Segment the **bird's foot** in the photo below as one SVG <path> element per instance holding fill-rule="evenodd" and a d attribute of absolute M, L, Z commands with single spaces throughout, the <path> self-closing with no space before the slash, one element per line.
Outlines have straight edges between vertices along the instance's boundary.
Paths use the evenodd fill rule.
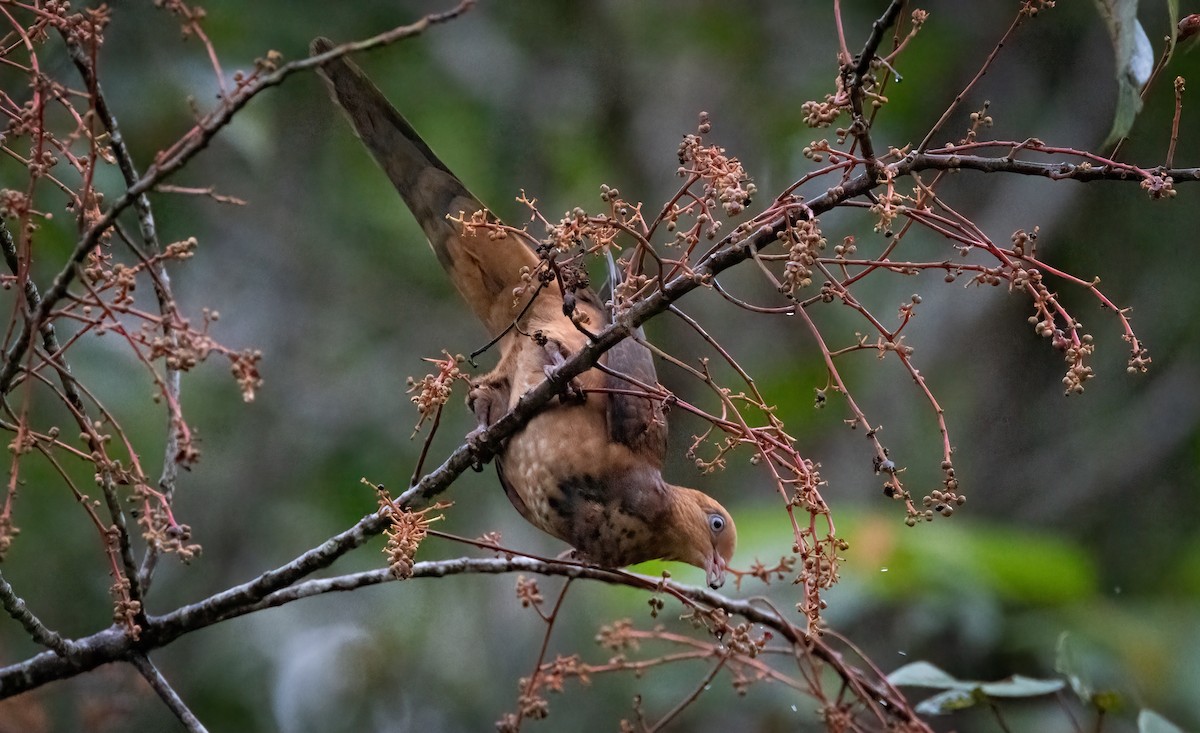
<path fill-rule="evenodd" d="M 586 402 L 587 396 L 581 383 L 577 377 L 573 377 L 563 387 L 559 395 L 559 400 L 565 404 L 581 404 Z M 551 378 L 557 365 L 545 365 L 544 371 L 547 378 Z"/>
<path fill-rule="evenodd" d="M 467 397 L 467 404 L 475 416 L 480 429 L 486 428 L 498 420 L 504 413 L 507 407 L 510 387 L 508 379 L 497 376 L 493 373 L 472 381 Z"/>
<path fill-rule="evenodd" d="M 564 345 L 557 340 L 549 339 L 544 345 L 547 358 L 547 363 L 544 368 L 544 372 L 547 378 L 551 378 L 556 368 L 564 363 L 569 353 Z M 566 404 L 581 404 L 586 402 L 587 396 L 578 377 L 572 377 L 563 387 L 559 396 L 561 401 Z"/>
<path fill-rule="evenodd" d="M 483 425 L 479 425 L 466 435 L 466 444 L 470 453 L 472 470 L 476 472 L 482 472 L 484 463 L 483 456 L 486 451 L 486 444 L 489 439 L 487 427 Z"/>

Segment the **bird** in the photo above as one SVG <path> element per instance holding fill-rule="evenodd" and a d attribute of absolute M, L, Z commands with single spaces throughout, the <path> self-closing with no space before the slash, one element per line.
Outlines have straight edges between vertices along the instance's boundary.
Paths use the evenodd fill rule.
<path fill-rule="evenodd" d="M 652 355 L 646 345 L 627 337 L 600 357 L 607 371 L 593 368 L 581 373 L 559 397 L 504 443 L 495 460 L 499 481 L 517 512 L 532 525 L 570 545 L 576 558 L 602 567 L 619 568 L 653 559 L 682 562 L 704 569 L 709 587 L 721 587 L 736 546 L 736 527 L 727 509 L 703 492 L 665 482 L 662 470 L 667 448 L 667 427 L 661 400 L 640 396 L 631 384 L 658 384 Z M 341 55 L 317 67 L 333 99 L 419 223 L 437 259 L 465 301 L 499 347 L 498 363 L 491 372 L 472 380 L 467 401 L 481 430 L 486 430 L 528 391 L 544 381 L 552 369 L 585 345 L 589 336 L 576 323 L 610 324 L 612 315 L 593 290 L 585 286 L 567 294 L 554 278 L 539 288 L 521 286 L 541 261 L 537 253 L 515 237 L 497 238 L 463 223 L 486 208 L 445 165 L 377 87 L 355 64 Z M 329 39 L 316 38 L 309 51 L 315 56 L 335 48 Z"/>

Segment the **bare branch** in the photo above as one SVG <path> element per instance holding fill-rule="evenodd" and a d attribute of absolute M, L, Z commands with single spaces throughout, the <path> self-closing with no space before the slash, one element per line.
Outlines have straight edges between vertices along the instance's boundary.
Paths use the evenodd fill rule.
<path fill-rule="evenodd" d="M 19 622 L 29 635 L 37 642 L 49 648 L 60 657 L 69 657 L 73 652 L 72 642 L 63 638 L 60 634 L 49 629 L 28 609 L 23 599 L 17 596 L 10 583 L 0 573 L 0 604 L 13 619 Z"/>
<path fill-rule="evenodd" d="M 207 733 L 207 729 L 191 711 L 146 654 L 138 652 L 131 655 L 130 662 L 135 666 L 155 692 L 190 733 Z"/>
<path fill-rule="evenodd" d="M 227 591 L 161 616 L 150 616 L 140 642 L 134 642 L 114 627 L 75 641 L 75 654 L 65 660 L 47 652 L 0 670 L 0 700 L 56 679 L 62 679 L 166 645 L 182 635 L 225 620 L 321 594 L 347 591 L 396 580 L 386 568 L 324 579 L 308 581 L 252 601 L 243 595 L 241 603 L 229 604 Z M 828 664 L 843 679 L 868 691 L 883 709 L 907 722 L 920 723 L 887 685 L 867 678 L 817 636 L 808 635 L 771 608 L 752 600 L 733 599 L 711 590 L 581 564 L 523 558 L 463 558 L 419 562 L 414 565 L 412 578 L 436 578 L 464 574 L 503 574 L 515 572 L 592 580 L 644 589 L 661 585 L 678 595 L 714 609 L 720 609 L 776 631 L 783 639 Z"/>

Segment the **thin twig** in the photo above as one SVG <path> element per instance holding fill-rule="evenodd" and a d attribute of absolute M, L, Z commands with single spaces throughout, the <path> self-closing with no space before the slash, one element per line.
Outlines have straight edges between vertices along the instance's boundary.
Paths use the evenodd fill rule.
<path fill-rule="evenodd" d="M 473 359 L 487 351 L 497 344 L 501 339 L 514 329 L 520 330 L 519 324 L 530 309 L 548 283 L 547 281 L 540 281 L 537 289 L 525 304 L 517 315 L 501 332 L 490 339 L 487 343 L 473 351 L 467 358 L 468 363 L 473 367 L 478 367 Z"/>
<path fill-rule="evenodd" d="M 988 706 L 994 717 L 998 725 L 1004 733 L 1012 733 L 1012 732 L 1005 720 L 999 707 L 994 700 L 988 699 Z"/>
<path fill-rule="evenodd" d="M 1177 142 L 1178 141 L 1179 131 L 1182 109 L 1184 86 L 1185 82 L 1183 76 L 1177 76 L 1174 82 L 1175 105 L 1174 114 L 1172 121 L 1170 141 L 1165 161 L 1165 167 L 1169 169 L 1172 165 Z"/>
<path fill-rule="evenodd" d="M 560 591 L 557 599 L 549 615 L 545 617 L 546 627 L 534 667 L 524 691 L 524 697 L 531 697 L 538 688 L 538 679 L 556 621 L 568 591 L 574 579 L 568 577 Z M 523 715 L 523 705 L 519 704 L 516 716 L 516 729 L 519 730 Z"/>
<path fill-rule="evenodd" d="M 225 620 L 320 594 L 350 590 L 396 580 L 386 568 L 304 582 L 253 601 L 230 605 L 227 591 L 161 616 L 151 616 L 139 642 L 135 643 L 118 629 L 108 629 L 75 641 L 76 654 L 64 660 L 48 652 L 0 669 L 0 700 L 50 681 L 73 676 L 128 656 L 133 649 L 145 651 L 164 646 L 183 635 Z M 435 578 L 463 574 L 501 574 L 513 572 L 586 579 L 644 589 L 659 586 L 712 608 L 718 608 L 775 631 L 786 641 L 814 655 L 838 675 L 855 679 L 886 712 L 918 730 L 928 730 L 900 698 L 850 665 L 818 637 L 808 635 L 773 610 L 762 608 L 752 600 L 733 599 L 708 589 L 572 563 L 524 558 L 464 558 L 417 562 L 413 567 L 413 578 Z M 259 585 L 261 578 L 246 585 Z"/>
<path fill-rule="evenodd" d="M 89 450 L 103 454 L 103 445 L 97 437 L 90 418 L 79 391 L 77 383 L 63 355 L 53 323 L 48 320 L 40 325 L 43 347 L 47 353 L 47 362 L 52 364 L 59 373 L 62 394 L 71 413 L 85 435 L 89 436 L 87 440 Z M 134 562 L 128 530 L 120 503 L 115 493 L 109 469 L 103 469 L 99 472 L 102 477 L 101 487 L 116 533 L 117 542 L 124 569 L 124 576 L 129 582 L 128 592 L 130 599 L 140 603 L 141 593 Z M 43 304 L 37 287 L 19 261 L 11 235 L 6 227 L 0 221 L 0 250 L 10 270 L 19 277 L 23 277 L 23 292 L 29 312 L 37 312 Z M 27 319 L 26 328 L 30 325 Z M 139 612 L 138 621 L 142 618 Z"/>
<path fill-rule="evenodd" d="M 45 321 L 54 307 L 67 293 L 77 274 L 77 268 L 124 211 L 134 204 L 140 196 L 179 170 L 209 144 L 215 135 L 226 127 L 235 115 L 251 100 L 267 89 L 278 85 L 296 73 L 311 70 L 345 55 L 378 47 L 420 34 L 432 25 L 445 22 L 457 17 L 474 5 L 474 0 L 462 0 L 456 7 L 446 12 L 427 15 L 412 24 L 398 27 L 362 41 L 340 45 L 327 52 L 287 63 L 270 73 L 258 76 L 227 97 L 169 152 L 151 165 L 137 182 L 128 188 L 86 232 L 77 243 L 69 258 L 43 295 L 42 305 L 33 312 L 32 324 L 40 324 Z M 3 367 L 0 371 L 0 395 L 7 394 L 20 367 L 20 363 L 29 346 L 31 334 L 28 322 L 5 354 Z"/>
<path fill-rule="evenodd" d="M 130 661 L 160 698 L 190 733 L 207 733 L 207 730 L 153 663 L 144 653 L 136 652 L 130 656 Z"/>
<path fill-rule="evenodd" d="M 93 107 L 109 136 L 109 145 L 127 187 L 131 189 L 138 185 L 141 176 L 125 142 L 117 119 L 111 110 L 95 72 L 95 61 L 61 29 L 72 59 L 89 90 Z M 180 423 L 182 419 L 171 407 L 180 405 L 181 373 L 168 365 L 162 385 L 168 405 L 167 427 L 162 471 L 158 486 L 167 503 L 172 499 L 177 483 Z M 170 278 L 163 263 L 149 265 L 161 315 L 161 329 L 173 348 L 178 346 L 178 337 L 171 325 L 175 311 L 175 303 L 170 287 Z M 137 217 L 142 241 L 152 254 L 163 252 L 148 194 L 143 189 L 132 201 Z M 137 593 L 133 596 L 139 599 L 151 583 L 158 552 L 157 546 L 152 542 L 146 549 L 139 570 L 129 573 L 130 580 Z M 135 254 L 145 261 L 148 257 L 134 246 Z"/>
<path fill-rule="evenodd" d="M 986 73 L 1012 34 L 1026 17 L 1022 6 L 1012 22 L 971 80 L 957 95 L 941 116 L 930 129 L 915 151 L 918 154 L 926 151 L 932 143 L 933 139 L 964 99 L 969 92 Z"/>
<path fill-rule="evenodd" d="M 170 193 L 197 196 L 205 196 L 219 203 L 241 206 L 247 205 L 247 201 L 234 196 L 217 193 L 215 187 L 211 186 L 205 187 L 189 187 L 166 184 L 159 184 L 152 189 L 158 193 Z"/>
<path fill-rule="evenodd" d="M 853 121 L 850 129 L 860 146 L 866 165 L 866 173 L 873 181 L 878 176 L 878 168 L 874 148 L 870 135 L 870 124 L 864 116 L 863 109 L 864 85 L 879 46 L 882 42 L 886 32 L 895 22 L 904 4 L 904 0 L 893 0 L 884 12 L 872 25 L 872 31 L 852 68 L 848 59 L 843 62 L 844 85 L 849 95 Z M 846 53 L 839 15 L 838 19 L 839 37 L 842 37 L 842 54 Z"/>
<path fill-rule="evenodd" d="M 424 441 L 412 475 L 409 481 L 409 486 L 415 485 L 422 474 L 429 451 L 434 438 L 439 427 L 444 405 L 444 403 L 437 406 L 433 419 L 431 427 Z"/>
<path fill-rule="evenodd" d="M 49 648 L 60 657 L 68 657 L 74 652 L 71 641 L 64 639 L 61 635 L 45 626 L 28 608 L 24 600 L 17 596 L 11 584 L 0 573 L 0 603 L 8 614 L 23 627 L 33 640 Z"/>
<path fill-rule="evenodd" d="M 646 733 L 655 733 L 662 729 L 698 698 L 708 687 L 712 681 L 728 661 L 728 657 L 722 656 L 718 660 L 690 693 L 679 701 L 677 705 L 669 711 L 658 721 L 645 729 Z"/>

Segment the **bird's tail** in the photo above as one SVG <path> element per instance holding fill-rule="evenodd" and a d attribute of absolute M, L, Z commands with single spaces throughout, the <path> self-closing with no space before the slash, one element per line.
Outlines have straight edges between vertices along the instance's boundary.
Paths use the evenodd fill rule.
<path fill-rule="evenodd" d="M 332 97 L 345 113 L 356 133 L 389 178 L 424 231 L 438 259 L 472 309 L 493 335 L 500 333 L 513 321 L 518 309 L 514 304 L 513 289 L 521 284 L 520 271 L 522 267 L 536 268 L 538 260 L 530 249 L 512 238 L 493 240 L 483 229 L 466 236 L 460 224 L 447 220 L 448 216 L 469 216 L 484 207 L 437 157 L 411 126 L 357 66 L 343 57 L 322 64 L 320 74 L 327 82 Z M 327 38 L 317 38 L 311 43 L 310 53 L 316 55 L 332 49 L 333 45 Z"/>

